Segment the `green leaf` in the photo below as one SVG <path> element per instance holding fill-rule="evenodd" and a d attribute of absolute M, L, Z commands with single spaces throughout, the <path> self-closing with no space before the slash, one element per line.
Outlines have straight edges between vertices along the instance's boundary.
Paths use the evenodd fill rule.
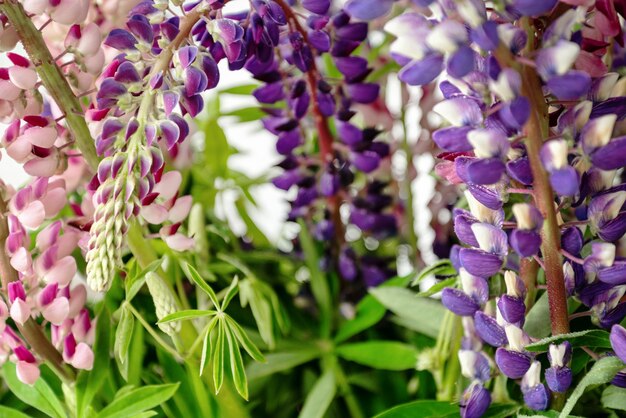
<path fill-rule="evenodd" d="M 220 304 L 216 295 L 212 288 L 207 284 L 194 267 L 187 263 L 183 263 L 182 266 L 183 270 L 189 279 L 190 279 L 201 289 L 207 294 L 216 308 L 219 308 Z"/>
<path fill-rule="evenodd" d="M 338 343 L 342 342 L 355 335 L 371 327 L 380 321 L 384 316 L 386 312 L 386 308 L 371 295 L 368 295 L 360 301 L 356 308 L 357 313 L 355 318 L 345 322 L 341 325 L 335 336 L 334 341 Z"/>
<path fill-rule="evenodd" d="M 127 362 L 129 349 L 132 339 L 134 324 L 134 316 L 128 308 L 127 304 L 125 302 L 121 308 L 121 316 L 115 333 L 114 352 L 118 360 L 121 364 L 125 364 Z M 123 378 L 127 379 L 126 374 Z"/>
<path fill-rule="evenodd" d="M 328 408 L 334 399 L 336 392 L 336 384 L 333 368 L 325 371 L 315 384 L 308 395 L 305 401 L 302 409 L 299 415 L 299 418 L 323 418 Z"/>
<path fill-rule="evenodd" d="M 152 409 L 165 402 L 172 397 L 179 387 L 179 383 L 169 383 L 171 384 L 152 385 L 126 390 L 118 396 L 108 405 L 98 413 L 97 418 L 124 418 L 138 415 L 148 410 Z"/>
<path fill-rule="evenodd" d="M 152 261 L 149 265 L 136 275 L 128 279 L 125 284 L 126 294 L 126 300 L 131 301 L 141 288 L 145 282 L 145 278 L 146 274 L 150 272 L 154 272 L 160 267 L 162 263 L 161 258 L 156 260 Z"/>
<path fill-rule="evenodd" d="M 220 90 L 219 94 L 226 94 L 243 95 L 247 96 L 251 95 L 254 90 L 260 86 L 257 84 L 246 84 L 244 85 L 240 85 L 227 88 Z"/>
<path fill-rule="evenodd" d="M 238 293 L 238 285 L 239 281 L 237 276 L 235 276 L 230 285 L 226 293 L 222 302 L 221 309 L 223 311 L 225 311 L 233 297 Z"/>
<path fill-rule="evenodd" d="M 216 395 L 220 390 L 223 383 L 224 377 L 225 360 L 226 352 L 225 331 L 223 321 L 218 320 L 216 331 L 217 333 L 215 347 L 213 347 L 212 360 L 213 378 Z"/>
<path fill-rule="evenodd" d="M 308 362 L 318 357 L 322 354 L 319 349 L 307 349 L 303 350 L 280 352 L 267 354 L 265 357 L 267 363 L 253 363 L 247 366 L 247 375 L 250 380 L 256 379 L 280 372 L 288 370 L 300 365 Z"/>
<path fill-rule="evenodd" d="M 157 323 L 162 323 L 160 324 L 181 320 L 192 319 L 209 316 L 216 315 L 218 311 L 212 310 L 198 310 L 192 309 L 190 310 L 184 310 L 175 312 L 167 315 L 159 320 Z"/>
<path fill-rule="evenodd" d="M 604 390 L 602 394 L 602 404 L 605 408 L 621 410 L 626 412 L 626 389 L 611 385 Z"/>
<path fill-rule="evenodd" d="M 412 329 L 432 338 L 436 338 L 438 334 L 442 319 L 446 311 L 439 301 L 428 298 L 418 298 L 415 293 L 405 288 L 397 287 L 378 287 L 369 290 L 372 295 L 392 312 L 400 317 L 405 324 L 410 323 Z"/>
<path fill-rule="evenodd" d="M 431 276 L 440 277 L 456 276 L 457 272 L 449 259 L 442 259 L 428 266 L 421 271 L 412 282 L 411 285 L 414 286 L 420 283 L 424 279 Z"/>
<path fill-rule="evenodd" d="M 244 350 L 255 360 L 259 362 L 264 362 L 266 361 L 264 356 L 248 336 L 238 323 L 228 316 L 226 316 L 226 320 L 228 325 L 232 332 L 235 337 Z"/>
<path fill-rule="evenodd" d="M 417 296 L 422 297 L 429 297 L 441 291 L 445 288 L 453 286 L 457 283 L 458 278 L 456 276 L 441 281 L 436 283 L 427 290 L 419 293 L 418 292 Z"/>
<path fill-rule="evenodd" d="M 549 320 L 545 320 L 550 316 L 549 310 L 548 297 L 547 292 L 544 292 L 535 303 L 526 316 L 526 320 L 523 328 L 531 337 L 539 339 L 547 337 L 551 334 L 551 324 Z"/>
<path fill-rule="evenodd" d="M 564 341 L 568 341 L 574 347 L 583 346 L 605 348 L 611 348 L 611 344 L 609 338 L 609 334 L 607 331 L 596 329 L 563 334 L 548 337 L 534 343 L 530 344 L 525 347 L 528 351 L 539 352 L 547 351 L 550 344 L 558 344 Z"/>
<path fill-rule="evenodd" d="M 449 402 L 425 400 L 421 400 L 397 406 L 396 406 L 378 415 L 374 418 L 450 418 L 459 416 L 459 407 Z"/>
<path fill-rule="evenodd" d="M 41 376 L 34 385 L 30 386 L 23 383 L 17 378 L 15 362 L 7 361 L 3 367 L 3 373 L 5 382 L 13 394 L 23 402 L 41 411 L 54 418 L 65 418 L 67 415 L 62 403 L 57 397 L 54 392 Z"/>
<path fill-rule="evenodd" d="M 214 317 L 209 323 L 203 341 L 202 356 L 201 354 L 200 369 L 199 374 L 202 375 L 206 364 L 207 359 L 210 357 L 210 345 L 211 334 L 216 325 L 218 321 L 218 317 Z"/>
<path fill-rule="evenodd" d="M 347 360 L 353 361 L 360 364 L 377 369 L 390 370 L 401 370 L 414 369 L 416 365 L 418 352 L 413 346 L 395 341 L 368 341 L 366 342 L 347 344 L 337 347 L 336 351 L 339 356 Z"/>
<path fill-rule="evenodd" d="M 104 307 L 98 314 L 98 320 L 96 324 L 95 341 L 93 348 L 94 354 L 94 368 L 90 371 L 81 371 L 78 376 L 76 384 L 76 407 L 78 416 L 83 417 L 87 408 L 91 405 L 95 394 L 99 392 L 106 378 L 109 374 L 110 366 L 110 354 L 111 320 L 108 308 Z"/>
<path fill-rule="evenodd" d="M 236 390 L 244 399 L 248 400 L 248 387 L 244 364 L 239 347 L 234 336 L 229 327 L 224 327 L 227 339 L 229 350 L 230 358 L 231 372 Z"/>
<path fill-rule="evenodd" d="M 228 161 L 231 151 L 226 135 L 216 119 L 212 118 L 207 121 L 203 124 L 202 129 L 205 135 L 204 150 L 204 165 L 203 170 L 209 174 L 211 178 L 227 178 L 228 168 Z"/>
<path fill-rule="evenodd" d="M 245 107 L 222 113 L 221 117 L 222 116 L 232 116 L 237 118 L 237 123 L 242 123 L 256 121 L 262 119 L 266 114 L 257 107 Z"/>
<path fill-rule="evenodd" d="M 502 403 L 500 404 L 492 404 L 489 408 L 481 418 L 506 418 L 511 417 L 516 415 L 520 408 L 520 405 L 516 404 L 508 403 Z"/>
<path fill-rule="evenodd" d="M 29 416 L 17 410 L 0 405 L 0 416 L 4 418 L 30 418 Z"/>
<path fill-rule="evenodd" d="M 558 418 L 565 418 L 573 409 L 577 401 L 583 394 L 587 387 L 606 383 L 612 380 L 617 373 L 625 367 L 624 363 L 617 357 L 604 357 L 596 362 L 586 375 L 581 380 L 573 392 L 572 392 Z"/>
<path fill-rule="evenodd" d="M 311 290 L 319 306 L 322 326 L 322 336 L 327 336 L 330 332 L 330 326 L 332 305 L 330 292 L 327 278 L 321 270 L 318 255 L 314 243 L 309 233 L 308 228 L 301 219 L 299 220 L 300 230 L 300 241 L 307 266 L 310 272 Z"/>

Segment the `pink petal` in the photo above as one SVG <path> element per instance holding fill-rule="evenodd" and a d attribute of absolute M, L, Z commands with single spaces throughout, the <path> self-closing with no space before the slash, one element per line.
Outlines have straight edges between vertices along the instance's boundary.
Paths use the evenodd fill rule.
<path fill-rule="evenodd" d="M 31 314 L 31 309 L 27 302 L 21 299 L 15 299 L 11 306 L 10 311 L 10 315 L 13 320 L 18 324 L 23 325 L 29 318 Z"/>
<path fill-rule="evenodd" d="M 186 236 L 180 233 L 175 234 L 164 238 L 167 245 L 172 249 L 176 251 L 185 251 L 189 250 L 193 248 L 195 244 L 195 242 L 193 238 L 186 237 Z"/>
<path fill-rule="evenodd" d="M 57 297 L 53 302 L 48 305 L 42 310 L 42 314 L 44 318 L 53 324 L 58 325 L 62 324 L 64 320 L 68 317 L 70 308 L 69 302 L 67 298 L 63 297 Z"/>
<path fill-rule="evenodd" d="M 10 157 L 18 162 L 22 161 L 31 154 L 32 148 L 32 144 L 20 136 L 19 138 L 9 144 L 6 148 L 6 152 Z"/>
<path fill-rule="evenodd" d="M 79 314 L 85 303 L 87 295 L 87 292 L 85 286 L 79 283 L 75 288 L 71 290 L 70 295 L 69 305 L 69 309 L 68 318 L 75 318 Z"/>
<path fill-rule="evenodd" d="M 17 87 L 12 83 L 8 80 L 0 80 L 0 91 L 2 91 L 2 99 L 11 102 L 17 100 L 22 90 Z"/>
<path fill-rule="evenodd" d="M 30 363 L 23 361 L 17 361 L 16 373 L 18 378 L 22 383 L 29 385 L 33 385 L 38 379 L 40 375 L 40 371 L 38 365 L 35 363 Z"/>
<path fill-rule="evenodd" d="M 168 216 L 168 212 L 162 205 L 156 204 L 152 204 L 147 206 L 142 207 L 140 212 L 143 218 L 148 222 L 152 224 L 160 224 L 167 220 Z"/>
<path fill-rule="evenodd" d="M 66 256 L 55 263 L 54 267 L 47 272 L 43 277 L 43 280 L 47 283 L 58 283 L 62 287 L 67 286 L 71 281 L 76 274 L 77 268 L 75 259 L 71 256 Z"/>
<path fill-rule="evenodd" d="M 30 269 L 32 265 L 32 258 L 30 253 L 25 247 L 20 247 L 13 255 L 10 260 L 10 263 L 13 268 L 19 272 L 24 272 Z"/>
<path fill-rule="evenodd" d="M 91 23 L 84 27 L 81 31 L 81 37 L 77 47 L 78 52 L 79 52 L 85 56 L 91 56 L 97 53 L 101 46 L 101 35 L 99 27 L 95 23 Z"/>
<path fill-rule="evenodd" d="M 46 215 L 45 207 L 41 201 L 36 200 L 32 202 L 22 211 L 16 216 L 22 224 L 27 228 L 34 229 L 40 226 L 44 220 Z"/>
<path fill-rule="evenodd" d="M 37 234 L 36 243 L 37 248 L 41 251 L 46 249 L 55 243 L 59 235 L 62 225 L 61 221 L 55 221 L 47 226 L 43 229 Z"/>
<path fill-rule="evenodd" d="M 33 69 L 29 68 L 14 66 L 9 69 L 9 78 L 12 83 L 16 86 L 24 90 L 30 90 L 34 88 L 36 84 L 38 79 L 37 74 Z"/>
<path fill-rule="evenodd" d="M 163 200 L 168 200 L 175 196 L 179 188 L 182 181 L 182 177 L 179 171 L 170 171 L 163 174 L 160 181 L 157 183 L 153 189 L 153 192 L 158 193 Z"/>
<path fill-rule="evenodd" d="M 50 177 L 54 175 L 56 171 L 58 166 L 58 162 L 54 155 L 46 158 L 34 158 L 30 160 L 24 164 L 24 169 L 26 173 L 32 176 L 39 177 Z"/>
<path fill-rule="evenodd" d="M 64 188 L 59 187 L 48 190 L 46 194 L 41 200 L 45 206 L 46 217 L 53 217 L 65 206 L 67 202 L 67 198 L 66 193 Z"/>
<path fill-rule="evenodd" d="M 588 51 L 581 50 L 579 54 L 575 63 L 575 68 L 579 70 L 587 72 L 592 78 L 596 78 L 604 76 L 608 72 L 606 65 L 603 63 L 601 58 L 588 52 Z"/>
<path fill-rule="evenodd" d="M 177 199 L 175 203 L 169 212 L 169 216 L 168 220 L 173 223 L 177 223 L 181 222 L 186 218 L 190 211 L 193 202 L 191 196 L 184 196 Z"/>
<path fill-rule="evenodd" d="M 32 144 L 44 148 L 49 148 L 53 146 L 56 141 L 58 137 L 57 130 L 53 127 L 48 126 L 44 127 L 34 126 L 26 130 L 22 136 L 28 140 Z"/>
<path fill-rule="evenodd" d="M 49 4 L 49 0 L 22 0 L 23 7 L 28 13 L 38 15 L 45 13 L 46 8 Z"/>
<path fill-rule="evenodd" d="M 76 346 L 75 352 L 72 358 L 70 363 L 77 369 L 90 370 L 93 368 L 94 359 L 94 355 L 92 349 L 86 343 L 82 342 Z"/>

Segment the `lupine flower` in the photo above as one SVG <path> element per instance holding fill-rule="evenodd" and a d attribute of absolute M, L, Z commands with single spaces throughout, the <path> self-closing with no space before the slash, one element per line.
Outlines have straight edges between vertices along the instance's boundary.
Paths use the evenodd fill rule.
<path fill-rule="evenodd" d="M 548 355 L 551 367 L 545 370 L 545 376 L 546 382 L 551 391 L 561 393 L 566 392 L 569 388 L 572 382 L 573 377 L 571 368 L 568 365 L 571 358 L 572 349 L 570 343 L 566 341 L 558 345 L 552 344 L 549 347 Z"/>
<path fill-rule="evenodd" d="M 541 372 L 541 364 L 537 361 L 533 361 L 522 380 L 521 386 L 524 397 L 524 401 L 529 408 L 535 410 L 546 410 L 550 401 L 550 394 L 546 386 L 542 384 L 540 376 Z"/>

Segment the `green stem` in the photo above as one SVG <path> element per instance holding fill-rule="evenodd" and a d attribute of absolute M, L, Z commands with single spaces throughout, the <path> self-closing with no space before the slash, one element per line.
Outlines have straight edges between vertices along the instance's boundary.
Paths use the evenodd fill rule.
<path fill-rule="evenodd" d="M 361 409 L 358 401 L 356 397 L 338 360 L 335 357 L 335 365 L 334 367 L 337 384 L 342 394 L 351 417 L 354 418 L 365 418 L 365 416 Z"/>
<path fill-rule="evenodd" d="M 12 26 L 16 31 L 40 78 L 42 83 L 64 114 L 67 127 L 84 158 L 92 170 L 96 169 L 99 161 L 91 135 L 83 115 L 83 109 L 78 99 L 72 90 L 67 80 L 56 63 L 45 43 L 42 34 L 35 26 L 24 10 L 21 4 L 15 0 L 5 0 L 0 3 L 0 10 L 8 19 Z"/>
<path fill-rule="evenodd" d="M 423 262 L 420 253 L 418 236 L 415 230 L 416 222 L 414 208 L 414 197 L 412 189 L 413 180 L 411 177 L 412 169 L 414 169 L 412 149 L 408 139 L 408 131 L 406 121 L 406 108 L 402 106 L 401 120 L 403 131 L 402 149 L 405 154 L 406 164 L 405 177 L 402 184 L 405 195 L 405 209 L 407 236 L 407 241 L 412 251 L 411 255 L 415 270 L 419 270 L 422 266 Z"/>
<path fill-rule="evenodd" d="M 167 343 L 152 327 L 143 317 L 140 312 L 135 309 L 131 303 L 125 302 L 131 312 L 135 317 L 142 325 L 146 330 L 155 340 L 163 348 L 170 353 L 173 357 L 179 361 L 182 361 L 183 359 L 178 352 Z"/>
<path fill-rule="evenodd" d="M 437 398 L 440 400 L 453 401 L 455 397 L 458 387 L 457 383 L 460 375 L 460 365 L 457 353 L 461 347 L 461 342 L 463 335 L 463 329 L 460 317 L 455 316 L 451 328 L 452 340 L 450 346 L 450 354 L 445 370 L 445 375 L 442 390 Z"/>

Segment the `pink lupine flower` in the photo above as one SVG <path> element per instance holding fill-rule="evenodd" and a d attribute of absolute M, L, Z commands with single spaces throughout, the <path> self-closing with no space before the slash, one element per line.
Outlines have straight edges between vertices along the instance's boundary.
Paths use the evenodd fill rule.
<path fill-rule="evenodd" d="M 24 288 L 20 281 L 10 282 L 8 286 L 8 291 L 9 301 L 11 305 L 10 310 L 10 316 L 18 324 L 22 325 L 31 317 L 31 307 L 27 300 Z"/>
<path fill-rule="evenodd" d="M 16 366 L 16 371 L 18 379 L 25 384 L 32 385 L 37 381 L 40 375 L 40 371 L 36 360 L 33 354 L 24 346 L 20 345 L 20 346 L 15 347 L 13 351 L 17 359 Z"/>
<path fill-rule="evenodd" d="M 9 205 L 10 210 L 25 227 L 33 229 L 38 227 L 43 223 L 44 219 L 55 216 L 65 205 L 67 197 L 64 183 L 62 179 L 55 180 L 50 182 L 47 178 L 38 178 L 30 185 L 18 191 L 12 199 Z"/>
<path fill-rule="evenodd" d="M 192 202 L 191 196 L 184 196 L 177 199 L 177 193 L 182 180 L 181 174 L 177 171 L 170 171 L 163 174 L 160 180 L 154 187 L 151 193 L 144 199 L 141 214 L 149 223 L 156 224 L 160 224 L 167 221 L 174 223 L 178 223 L 185 219 L 191 208 Z"/>
<path fill-rule="evenodd" d="M 70 333 L 65 339 L 64 342 L 63 355 L 64 361 L 70 364 L 74 367 L 78 369 L 91 370 L 93 367 L 94 355 L 89 345 L 83 342 L 77 343 L 74 335 Z"/>
<path fill-rule="evenodd" d="M 69 315 L 70 305 L 68 300 L 66 297 L 59 294 L 59 287 L 58 283 L 52 283 L 48 285 L 40 292 L 38 300 L 40 306 L 40 310 L 44 318 L 53 324 L 58 325 L 62 323 Z"/>
<path fill-rule="evenodd" d="M 9 316 L 9 310 L 4 300 L 0 299 L 0 334 L 4 333 L 4 332 L 6 328 L 6 320 Z"/>

